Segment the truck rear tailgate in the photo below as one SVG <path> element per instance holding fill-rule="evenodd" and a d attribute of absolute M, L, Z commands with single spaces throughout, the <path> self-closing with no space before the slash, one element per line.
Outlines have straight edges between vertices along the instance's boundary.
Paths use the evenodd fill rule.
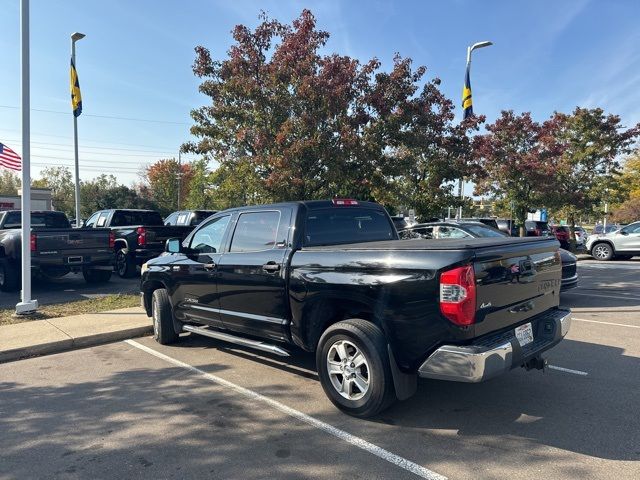
<path fill-rule="evenodd" d="M 69 229 L 33 229 L 32 234 L 35 238 L 35 253 L 44 254 L 49 252 L 84 251 L 96 251 L 109 249 L 109 245 L 110 229 Z"/>
<path fill-rule="evenodd" d="M 192 226 L 151 226 L 147 227 L 143 227 L 146 232 L 146 246 L 154 246 L 163 249 L 166 241 L 171 238 L 178 238 L 183 239 L 195 228 Z"/>
<path fill-rule="evenodd" d="M 558 242 L 552 238 L 538 240 L 533 242 L 511 243 L 477 248 L 475 252 L 474 267 L 476 282 L 476 307 L 475 337 L 520 323 L 551 308 L 558 307 L 561 282 L 561 261 L 558 252 Z"/>

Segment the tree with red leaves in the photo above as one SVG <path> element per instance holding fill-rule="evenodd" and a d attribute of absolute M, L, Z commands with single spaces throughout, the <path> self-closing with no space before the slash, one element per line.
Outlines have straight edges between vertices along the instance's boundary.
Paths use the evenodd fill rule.
<path fill-rule="evenodd" d="M 185 205 L 185 201 L 188 195 L 190 182 L 193 175 L 193 172 L 190 164 L 181 164 L 174 158 L 170 159 L 162 159 L 147 167 L 144 172 L 143 179 L 148 188 L 150 199 L 157 205 L 159 210 L 163 216 L 178 209 L 178 191 L 180 188 L 180 205 Z M 181 180 L 179 180 L 179 174 L 181 174 Z"/>
<path fill-rule="evenodd" d="M 461 126 L 453 125 L 453 105 L 438 89 L 438 78 L 424 84 L 425 67 L 412 68 L 410 59 L 396 56 L 391 72 L 382 72 L 377 58 L 362 63 L 355 59 L 337 54 L 321 55 L 320 50 L 325 47 L 329 34 L 316 28 L 316 20 L 310 11 L 306 10 L 289 26 L 262 15 L 260 24 L 253 31 L 239 24 L 233 31 L 234 42 L 225 61 L 212 60 L 209 50 L 201 46 L 196 48 L 195 75 L 202 79 L 199 91 L 210 97 L 212 103 L 192 111 L 194 125 L 190 132 L 200 140 L 183 145 L 185 150 L 208 156 L 220 163 L 219 173 L 213 175 L 219 205 L 231 206 L 243 201 L 261 202 L 346 196 L 417 207 L 424 214 L 452 202 L 451 191 L 440 187 L 446 182 L 459 177 L 472 149 L 467 134 L 482 119 L 475 119 Z"/>
<path fill-rule="evenodd" d="M 548 191 L 546 187 L 548 178 L 554 175 L 554 165 L 551 159 L 554 153 L 548 146 L 546 139 L 548 124 L 542 125 L 532 119 L 530 113 L 516 114 L 510 111 L 503 111 L 500 117 L 493 124 L 486 126 L 488 134 L 476 136 L 473 140 L 474 156 L 477 168 L 474 179 L 476 183 L 476 192 L 480 194 L 490 194 L 499 199 L 505 199 L 511 203 L 517 221 L 520 226 L 520 235 L 524 237 L 524 224 L 529 209 L 545 204 Z"/>

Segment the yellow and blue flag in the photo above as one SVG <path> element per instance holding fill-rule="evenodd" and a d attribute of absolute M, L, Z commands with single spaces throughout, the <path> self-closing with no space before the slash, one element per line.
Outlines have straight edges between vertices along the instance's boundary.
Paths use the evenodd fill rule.
<path fill-rule="evenodd" d="M 465 79 L 462 96 L 463 118 L 466 119 L 473 116 L 472 97 L 471 87 L 470 82 L 470 66 L 471 65 L 467 64 Z"/>
<path fill-rule="evenodd" d="M 75 67 L 74 62 L 72 57 L 71 62 L 70 74 L 71 100 L 74 117 L 78 117 L 82 112 L 82 100 L 79 83 L 78 76 Z"/>

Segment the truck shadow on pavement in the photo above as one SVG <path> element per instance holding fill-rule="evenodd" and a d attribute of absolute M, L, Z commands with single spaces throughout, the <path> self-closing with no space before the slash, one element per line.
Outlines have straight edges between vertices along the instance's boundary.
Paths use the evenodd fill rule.
<path fill-rule="evenodd" d="M 458 437 L 477 438 L 479 442 L 499 449 L 524 447 L 523 439 L 545 446 L 549 446 L 604 459 L 640 461 L 640 421 L 633 411 L 637 409 L 640 363 L 640 359 L 624 355 L 624 349 L 564 339 L 563 343 L 548 353 L 551 364 L 580 369 L 581 359 L 588 359 L 589 364 L 602 366 L 601 370 L 581 376 L 553 370 L 527 372 L 523 369 L 516 369 L 501 377 L 479 384 L 469 384 L 421 379 L 416 396 L 397 404 L 375 420 L 394 425 L 428 430 L 435 429 L 455 430 Z"/>
<path fill-rule="evenodd" d="M 402 434 L 407 426 L 411 432 L 421 431 L 425 441 L 439 441 L 438 430 L 455 431 L 455 436 L 473 441 L 466 448 L 477 448 L 482 445 L 499 450 L 531 450 L 531 441 L 539 445 L 541 452 L 548 446 L 603 459 L 635 461 L 640 460 L 640 418 L 632 412 L 637 407 L 638 375 L 640 358 L 624 355 L 624 349 L 565 339 L 559 346 L 547 353 L 551 364 L 572 369 L 587 368 L 590 375 L 581 376 L 553 370 L 527 372 L 519 367 L 498 378 L 480 384 L 470 384 L 420 379 L 416 395 L 403 402 L 398 402 L 388 410 L 368 421 L 393 426 Z M 181 347 L 210 348 L 287 373 L 317 380 L 314 354 L 295 350 L 290 358 L 284 359 L 197 336 L 182 339 Z M 344 416 L 336 410 L 333 420 L 342 424 Z M 316 395 L 324 395 L 318 382 Z"/>

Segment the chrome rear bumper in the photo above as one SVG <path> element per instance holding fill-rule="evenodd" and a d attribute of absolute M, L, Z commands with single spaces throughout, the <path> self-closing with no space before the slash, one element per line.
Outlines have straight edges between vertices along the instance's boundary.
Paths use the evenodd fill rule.
<path fill-rule="evenodd" d="M 571 323 L 571 311 L 559 309 L 547 315 L 540 322 L 553 323 L 553 333 L 549 335 L 548 340 L 535 343 L 533 348 L 521 348 L 514 333 L 512 339 L 503 333 L 495 338 L 504 340 L 497 344 L 486 341 L 466 346 L 443 345 L 431 354 L 419 368 L 418 373 L 419 377 L 462 382 L 481 382 L 499 375 L 517 366 L 521 365 L 527 360 L 536 356 L 554 346 L 568 333 Z"/>

